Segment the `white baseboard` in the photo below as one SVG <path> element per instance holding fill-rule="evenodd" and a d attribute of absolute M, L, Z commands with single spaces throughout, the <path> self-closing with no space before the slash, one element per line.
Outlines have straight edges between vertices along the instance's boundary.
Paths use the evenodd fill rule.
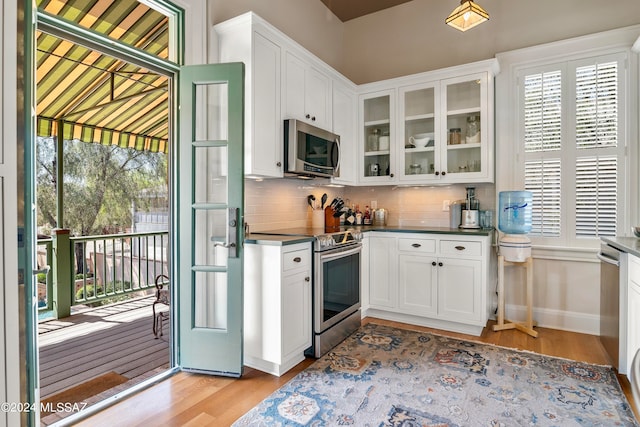
<path fill-rule="evenodd" d="M 600 335 L 600 318 L 599 313 L 595 314 L 590 314 L 549 309 L 533 307 L 533 317 L 539 327 L 549 328 L 593 335 Z M 506 318 L 512 321 L 516 321 L 526 319 L 526 306 L 512 305 L 506 305 L 505 312 Z"/>

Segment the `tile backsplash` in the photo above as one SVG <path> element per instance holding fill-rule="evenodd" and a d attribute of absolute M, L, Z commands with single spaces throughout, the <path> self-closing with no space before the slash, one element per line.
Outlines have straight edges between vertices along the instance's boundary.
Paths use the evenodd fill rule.
<path fill-rule="evenodd" d="M 453 185 L 438 187 L 409 187 L 387 186 L 347 187 L 340 188 L 328 187 L 329 180 L 317 179 L 307 181 L 298 179 L 266 179 L 260 181 L 245 179 L 245 222 L 249 224 L 251 232 L 311 226 L 312 211 L 307 202 L 307 195 L 314 194 L 318 208 L 322 194 L 327 192 L 329 202 L 336 196 L 342 197 L 346 202 L 359 205 L 361 210 L 376 200 L 378 208 L 386 208 L 389 212 L 388 225 L 423 226 L 449 227 L 449 212 L 443 210 L 443 201 L 447 200 L 452 201 L 464 199 L 466 195 L 466 185 Z M 476 195 L 480 202 L 480 210 L 494 210 L 496 202 L 495 184 L 475 184 Z M 494 222 L 497 217 L 494 213 Z"/>

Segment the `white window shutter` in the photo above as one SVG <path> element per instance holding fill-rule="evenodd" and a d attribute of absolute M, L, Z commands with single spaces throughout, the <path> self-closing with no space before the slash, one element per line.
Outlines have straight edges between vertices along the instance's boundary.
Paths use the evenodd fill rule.
<path fill-rule="evenodd" d="M 616 235 L 618 189 L 617 174 L 617 157 L 586 157 L 577 159 L 576 164 L 576 237 L 589 237 L 593 238 Z"/>
<path fill-rule="evenodd" d="M 532 192 L 533 196 L 532 209 L 532 229 L 530 234 L 533 236 L 550 237 L 559 237 L 561 233 L 561 187 L 561 163 L 560 159 L 548 159 L 544 160 L 534 160 L 525 162 L 525 189 Z"/>

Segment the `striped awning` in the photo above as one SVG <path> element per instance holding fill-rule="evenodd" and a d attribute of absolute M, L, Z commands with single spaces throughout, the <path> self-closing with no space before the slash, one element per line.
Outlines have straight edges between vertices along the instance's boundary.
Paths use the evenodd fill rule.
<path fill-rule="evenodd" d="M 39 31 L 36 35 L 37 50 L 36 63 L 37 89 L 37 136 L 52 137 L 62 135 L 65 140 L 77 139 L 85 142 L 112 145 L 156 152 L 167 152 L 169 132 L 169 78 L 146 69 L 49 34 Z M 38 0 L 39 9 L 99 32 L 121 42 L 137 47 L 164 59 L 168 58 L 168 17 L 135 0 Z"/>

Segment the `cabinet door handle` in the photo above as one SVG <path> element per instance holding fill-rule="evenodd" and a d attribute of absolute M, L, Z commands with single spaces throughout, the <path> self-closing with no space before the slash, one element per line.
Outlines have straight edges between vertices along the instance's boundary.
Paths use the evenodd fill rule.
<path fill-rule="evenodd" d="M 305 277 L 305 281 L 308 282 L 310 282 L 310 277 L 306 276 L 308 277 Z"/>
<path fill-rule="evenodd" d="M 312 116 L 311 120 L 314 121 L 316 120 L 316 117 L 314 116 Z"/>
<path fill-rule="evenodd" d="M 417 248 L 421 247 L 421 244 L 415 243 L 414 244 L 413 242 L 412 247 Z"/>
<path fill-rule="evenodd" d="M 460 251 L 462 251 L 466 249 L 464 246 L 455 246 L 455 250 L 456 249 Z"/>
<path fill-rule="evenodd" d="M 441 173 L 442 176 L 445 176 L 446 174 L 445 170 L 444 172 L 443 170 Z"/>
<path fill-rule="evenodd" d="M 436 176 L 439 176 L 440 174 L 439 170 L 438 172 L 437 170 L 435 173 Z"/>
<path fill-rule="evenodd" d="M 444 263 L 440 262 L 439 261 L 438 266 L 442 267 L 444 265 L 442 264 Z"/>
<path fill-rule="evenodd" d="M 389 176 L 391 177 L 389 178 L 392 178 L 394 177 L 394 174 L 392 173 L 391 172 Z"/>
<path fill-rule="evenodd" d="M 296 257 L 292 260 L 297 263 L 301 262 L 301 258 L 300 257 Z"/>
<path fill-rule="evenodd" d="M 437 264 L 434 260 L 432 263 L 432 266 L 436 266 Z"/>
<path fill-rule="evenodd" d="M 282 165 L 282 164 L 279 160 L 276 164 L 277 167 L 281 167 Z"/>
<path fill-rule="evenodd" d="M 306 118 L 308 119 L 311 118 L 310 114 L 306 114 L 305 117 Z"/>

